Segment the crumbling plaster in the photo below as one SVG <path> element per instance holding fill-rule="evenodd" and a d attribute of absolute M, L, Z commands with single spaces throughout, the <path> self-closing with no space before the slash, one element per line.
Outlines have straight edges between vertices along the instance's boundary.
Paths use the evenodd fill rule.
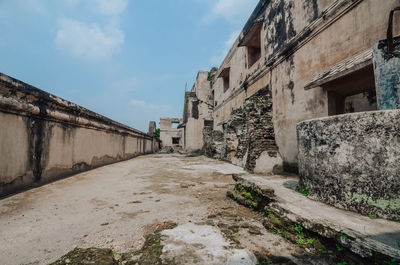
<path fill-rule="evenodd" d="M 213 112 L 214 124 L 214 129 L 222 131 L 223 125 L 228 119 L 232 110 L 242 107 L 245 99 L 269 83 L 272 91 L 274 120 L 276 139 L 281 155 L 287 168 L 296 170 L 297 164 L 297 153 L 296 124 L 304 120 L 321 117 L 328 116 L 328 96 L 326 91 L 321 87 L 305 91 L 304 86 L 315 76 L 343 60 L 371 48 L 377 40 L 386 39 L 387 19 L 390 10 L 400 4 L 399 1 L 354 0 L 350 1 L 311 1 L 275 0 L 268 3 L 264 11 L 260 13 L 258 17 L 264 17 L 264 26 L 261 30 L 262 42 L 261 59 L 249 69 L 246 68 L 246 47 L 236 47 L 243 36 L 242 32 L 220 67 L 219 72 L 230 66 L 230 87 L 225 93 L 221 78 L 214 80 L 213 84 L 216 105 Z M 398 23 L 395 27 L 395 35 L 400 33 L 400 26 Z M 396 14 L 395 21 L 399 21 L 400 15 Z"/>
<path fill-rule="evenodd" d="M 213 99 L 210 80 L 210 73 L 205 71 L 200 71 L 197 76 L 195 83 L 191 91 L 185 93 L 184 122 L 183 120 L 184 126 L 185 150 L 190 151 L 201 150 L 204 144 L 203 135 L 203 131 L 206 121 L 212 121 Z"/>
<path fill-rule="evenodd" d="M 338 207 L 359 212 L 368 215 L 378 216 L 395 220 L 400 220 L 400 140 L 399 129 L 400 110 L 389 110 L 387 111 L 363 112 L 310 120 L 298 124 L 297 129 L 299 148 L 299 158 L 300 188 L 307 191 L 312 197 Z"/>

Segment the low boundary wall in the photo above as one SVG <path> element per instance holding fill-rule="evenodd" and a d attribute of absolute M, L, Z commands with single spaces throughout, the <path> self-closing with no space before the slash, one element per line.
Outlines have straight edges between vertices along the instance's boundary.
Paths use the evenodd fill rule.
<path fill-rule="evenodd" d="M 159 144 L 157 140 L 149 135 L 119 123 L 65 100 L 0 73 L 0 193 L 1 197 L 32 187 L 53 181 L 74 174 L 108 164 L 133 158 L 133 157 L 158 151 Z"/>
<path fill-rule="evenodd" d="M 311 197 L 338 207 L 359 212 L 366 215 L 382 217 L 393 220 L 400 221 L 400 110 L 390 110 L 386 111 L 363 112 L 336 116 L 306 121 L 298 124 L 297 128 L 299 148 L 299 161 L 300 187 L 308 192 Z"/>

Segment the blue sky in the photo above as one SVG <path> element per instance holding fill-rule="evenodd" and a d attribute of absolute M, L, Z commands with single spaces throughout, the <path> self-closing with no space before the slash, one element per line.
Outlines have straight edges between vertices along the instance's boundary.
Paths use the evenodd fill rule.
<path fill-rule="evenodd" d="M 0 0 L 0 72 L 11 76 L 120 122 L 143 131 L 147 131 L 149 121 L 154 120 L 158 122 L 160 117 L 181 117 L 182 113 L 185 82 L 191 89 L 198 70 L 208 70 L 213 66 L 219 66 L 258 1 L 254 0 Z"/>

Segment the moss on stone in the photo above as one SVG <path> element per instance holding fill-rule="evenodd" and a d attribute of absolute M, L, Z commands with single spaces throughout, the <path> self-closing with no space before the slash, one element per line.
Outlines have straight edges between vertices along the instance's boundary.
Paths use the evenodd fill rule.
<path fill-rule="evenodd" d="M 86 249 L 76 248 L 65 255 L 55 262 L 49 265 L 85 265 L 89 264 L 104 265 L 117 265 L 120 263 L 114 259 L 114 255 L 111 249 L 90 248 Z"/>
<path fill-rule="evenodd" d="M 251 186 L 244 185 L 240 183 L 237 183 L 233 191 L 229 191 L 227 192 L 227 196 L 235 200 L 239 203 L 245 206 L 255 210 L 263 210 L 266 205 L 271 201 L 271 199 L 264 196 L 263 192 L 260 188 Z"/>
<path fill-rule="evenodd" d="M 161 259 L 162 251 L 163 247 L 161 243 L 161 231 L 174 228 L 177 224 L 170 222 L 165 222 L 155 229 L 155 232 L 145 235 L 145 242 L 143 246 L 140 250 L 132 252 L 120 254 L 114 252 L 110 249 L 102 249 L 96 248 L 80 249 L 78 248 L 73 250 L 50 265 L 86 265 L 90 264 L 103 265 L 172 265 L 176 262 Z M 119 257 L 118 260 L 114 257 Z"/>

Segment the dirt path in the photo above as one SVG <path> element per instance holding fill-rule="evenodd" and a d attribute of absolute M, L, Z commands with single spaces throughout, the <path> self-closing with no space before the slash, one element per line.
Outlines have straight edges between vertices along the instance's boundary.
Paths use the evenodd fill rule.
<path fill-rule="evenodd" d="M 100 168 L 1 200 L 0 205 L 0 263 L 6 265 L 49 264 L 75 248 L 106 248 L 118 253 L 132 253 L 142 248 L 147 234 L 155 231 L 154 227 L 167 222 L 178 225 L 174 229 L 161 231 L 162 260 L 173 260 L 173 264 L 258 264 L 255 256 L 269 259 L 263 264 L 292 264 L 289 259 L 303 265 L 296 257 L 304 254 L 304 250 L 274 234 L 268 233 L 262 225 L 262 216 L 234 202 L 226 197 L 226 192 L 233 185 L 232 174 L 245 173 L 242 169 L 229 164 L 201 157 L 188 157 L 177 155 L 150 155 Z M 309 261 L 303 264 L 313 264 Z"/>

